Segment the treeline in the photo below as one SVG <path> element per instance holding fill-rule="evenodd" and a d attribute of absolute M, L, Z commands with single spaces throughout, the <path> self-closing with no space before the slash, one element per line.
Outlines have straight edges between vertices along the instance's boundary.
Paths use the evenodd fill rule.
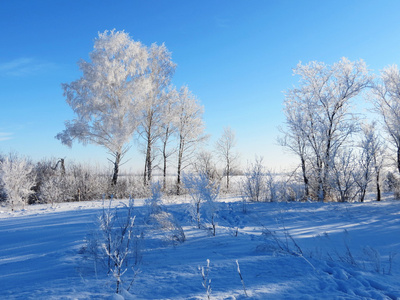
<path fill-rule="evenodd" d="M 207 177 L 212 185 L 218 184 L 227 192 L 238 191 L 245 201 L 285 201 L 289 200 L 320 201 L 364 201 L 368 191 L 374 189 L 377 201 L 381 200 L 382 185 L 385 179 L 390 190 L 400 194 L 400 73 L 397 66 L 386 67 L 376 79 L 362 60 L 354 62 L 344 58 L 331 66 L 317 61 L 306 64 L 299 63 L 293 72 L 300 77 L 298 86 L 286 91 L 284 103 L 286 122 L 279 140 L 281 145 L 297 156 L 299 163 L 295 171 L 289 176 L 278 177 L 264 169 L 261 159 L 249 166 L 242 181 L 231 186 L 231 176 L 238 173 L 239 157 L 234 148 L 236 143 L 234 131 L 227 127 L 212 151 L 202 150 L 201 144 L 209 137 L 204 133 L 203 108 L 186 86 L 177 89 L 171 82 L 176 67 L 165 45 L 154 44 L 149 47 L 131 39 L 127 33 L 113 30 L 99 33 L 88 61 L 81 60 L 78 64 L 83 76 L 78 80 L 62 85 L 67 102 L 76 115 L 75 119 L 65 122 L 65 129 L 55 137 L 69 147 L 76 141 L 83 144 L 92 143 L 106 148 L 112 156 L 112 173 L 80 164 L 52 159 L 36 163 L 16 155 L 6 155 L 1 158 L 1 198 L 23 203 L 91 200 L 106 197 L 140 197 L 148 195 L 156 167 L 162 174 L 162 188 L 164 192 L 180 195 L 184 192 L 183 172 L 201 174 Z M 145 159 L 141 179 L 136 176 L 125 176 L 119 179 L 120 167 L 134 137 L 138 139 Z M 376 116 L 380 116 L 381 122 L 367 120 L 355 106 L 372 102 Z M 397 172 L 391 172 L 390 160 L 394 157 Z M 168 183 L 168 172 L 173 172 L 174 178 Z M 220 165 L 217 169 L 216 157 Z"/>
<path fill-rule="evenodd" d="M 41 203 L 51 203 L 79 201 L 85 201 L 113 197 L 126 198 L 133 194 L 137 197 L 144 197 L 149 195 L 148 189 L 143 185 L 142 178 L 138 176 L 125 176 L 119 181 L 117 185 L 112 185 L 110 181 L 110 174 L 109 170 L 103 169 L 85 164 L 73 162 L 65 162 L 64 159 L 44 159 L 35 163 L 31 159 L 12 153 L 12 154 L 0 156 L 0 196 L 2 201 L 8 201 L 12 209 L 30 204 Z"/>
<path fill-rule="evenodd" d="M 299 158 L 299 176 L 303 186 L 304 198 L 321 201 L 364 201 L 368 187 L 373 186 L 376 193 L 376 200 L 381 200 L 383 173 L 392 170 L 393 162 L 397 171 L 390 174 L 390 185 L 398 188 L 400 169 L 400 75 L 397 65 L 382 69 L 380 77 L 374 77 L 363 60 L 352 62 L 345 58 L 330 66 L 320 62 L 312 62 L 305 65 L 299 63 L 293 72 L 300 77 L 298 86 L 286 91 L 284 106 L 284 111 L 286 118 L 286 127 L 282 130 L 283 134 L 280 143 Z M 366 118 L 360 108 L 369 104 L 373 107 L 369 113 L 375 112 L 381 123 Z"/>
<path fill-rule="evenodd" d="M 154 176 L 152 184 L 144 184 L 142 174 L 127 174 L 120 176 L 117 184 L 111 183 L 112 170 L 69 161 L 62 159 L 44 159 L 35 163 L 31 159 L 12 153 L 7 155 L 0 155 L 0 202 L 8 203 L 12 209 L 24 207 L 29 204 L 48 203 L 52 204 L 64 202 L 86 201 L 115 198 L 149 198 L 152 193 L 152 186 L 158 183 L 163 194 L 169 196 L 176 195 L 176 174 L 167 177 L 166 186 L 163 188 L 163 175 Z M 200 178 L 205 190 L 211 187 L 218 190 L 218 194 L 226 194 L 242 198 L 244 206 L 248 202 L 303 201 L 312 199 L 305 198 L 304 184 L 300 179 L 298 169 L 291 173 L 279 174 L 274 173 L 263 166 L 262 159 L 257 159 L 247 167 L 245 171 L 232 170 L 229 176 L 223 169 L 217 169 L 210 152 L 199 152 L 197 161 L 192 166 L 190 172 L 184 173 L 180 189 L 181 194 L 190 194 L 192 186 L 188 179 Z M 400 197 L 400 181 L 394 173 L 389 171 L 380 177 L 380 184 L 382 191 L 395 193 L 396 198 Z M 364 192 L 377 192 L 370 181 Z M 353 185 L 355 195 L 361 196 L 360 189 L 358 185 Z M 331 198 L 335 201 L 354 201 L 359 199 Z M 357 171 L 356 167 L 353 172 Z"/>
<path fill-rule="evenodd" d="M 104 198 L 145 198 L 151 196 L 151 184 L 158 182 L 164 194 L 169 195 L 174 195 L 187 193 L 184 182 L 178 182 L 176 172 L 166 174 L 162 172 L 152 176 L 152 181 L 143 181 L 143 173 L 128 174 L 126 173 L 119 176 L 118 182 L 115 183 L 111 180 L 113 176 L 113 170 L 109 168 L 90 165 L 65 159 L 46 158 L 36 162 L 28 157 L 21 156 L 17 153 L 0 154 L 0 201 L 8 202 L 12 209 L 34 203 L 49 203 L 96 200 Z M 186 173 L 203 174 L 210 181 L 221 187 L 221 192 L 237 193 L 239 189 L 237 182 L 230 183 L 231 177 L 242 173 L 238 168 L 238 157 L 233 148 L 235 144 L 235 135 L 231 129 L 226 128 L 224 133 L 216 143 L 214 152 L 203 150 L 197 150 L 193 155 L 191 160 L 186 162 Z M 220 161 L 219 168 L 214 160 L 218 157 Z"/>
<path fill-rule="evenodd" d="M 14 153 L 6 155 L 0 155 L 0 200 L 10 205 L 12 210 L 31 204 L 48 203 L 52 205 L 62 202 L 86 201 L 115 198 L 147 198 L 151 196 L 153 186 L 158 184 L 164 195 L 171 196 L 176 195 L 176 174 L 168 175 L 166 184 L 163 188 L 163 175 L 154 176 L 152 184 L 144 184 L 142 174 L 126 174 L 120 176 L 117 185 L 111 182 L 112 170 L 61 159 L 44 159 L 38 162 L 34 162 L 30 159 Z M 225 169 L 218 169 L 211 152 L 201 151 L 196 154 L 196 160 L 192 162 L 190 170 L 182 174 L 182 180 L 180 188 L 180 195 L 188 194 L 193 187 L 190 180 L 201 178 L 203 189 L 210 187 L 217 189 L 219 194 L 227 194 L 241 197 L 246 202 L 299 201 L 303 197 L 301 184 L 293 181 L 293 175 L 283 174 L 275 174 L 265 168 L 262 164 L 262 160 L 258 159 L 244 171 L 234 168 L 232 159 L 229 174 Z"/>

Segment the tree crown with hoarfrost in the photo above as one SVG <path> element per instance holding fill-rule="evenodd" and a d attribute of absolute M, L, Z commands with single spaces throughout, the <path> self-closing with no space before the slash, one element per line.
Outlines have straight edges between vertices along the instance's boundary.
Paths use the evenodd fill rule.
<path fill-rule="evenodd" d="M 140 43 L 132 40 L 126 32 L 113 30 L 100 33 L 94 44 L 94 49 L 90 54 L 90 62 L 80 60 L 79 67 L 83 74 L 81 78 L 69 84 L 63 84 L 64 94 L 67 98 L 67 102 L 77 116 L 75 120 L 65 122 L 66 129 L 55 137 L 70 147 L 75 139 L 84 144 L 91 143 L 97 144 L 105 147 L 113 153 L 121 152 L 123 147 L 132 137 L 138 123 L 139 112 L 144 99 L 151 89 L 151 80 L 147 73 L 148 63 L 148 49 Z"/>

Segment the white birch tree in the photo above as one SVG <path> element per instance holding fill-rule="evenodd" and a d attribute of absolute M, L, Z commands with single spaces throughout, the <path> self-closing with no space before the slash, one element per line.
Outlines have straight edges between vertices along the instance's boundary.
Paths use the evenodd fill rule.
<path fill-rule="evenodd" d="M 149 59 L 148 70 L 147 70 L 150 81 L 151 87 L 149 92 L 146 96 L 142 113 L 142 120 L 138 130 L 145 143 L 145 158 L 144 181 L 145 185 L 151 182 L 153 165 L 152 165 L 154 154 L 154 148 L 161 135 L 161 130 L 164 107 L 167 103 L 168 98 L 165 92 L 166 89 L 169 85 L 175 70 L 176 65 L 171 61 L 171 54 L 167 49 L 164 44 L 160 45 L 153 44 L 149 50 Z"/>
<path fill-rule="evenodd" d="M 163 112 L 161 117 L 160 138 L 160 142 L 161 144 L 159 149 L 161 153 L 162 157 L 163 183 L 163 190 L 166 191 L 167 168 L 167 164 L 168 160 L 177 150 L 176 146 L 171 147 L 171 143 L 176 133 L 177 129 L 176 125 L 177 123 L 177 114 L 178 112 L 177 108 L 179 94 L 175 88 L 171 88 L 171 89 L 165 92 L 166 103 L 163 107 Z"/>
<path fill-rule="evenodd" d="M 84 145 L 91 143 L 105 147 L 114 158 L 114 170 L 112 180 L 112 184 L 116 186 L 121 159 L 128 149 L 128 145 L 138 125 L 139 112 L 145 95 L 149 93 L 151 85 L 149 78 L 146 74 L 148 66 L 148 50 L 139 42 L 133 41 L 128 34 L 122 31 L 111 30 L 100 33 L 94 44 L 94 49 L 90 54 L 90 61 L 80 60 L 79 67 L 83 74 L 81 78 L 69 84 L 62 84 L 67 102 L 76 115 L 76 119 L 65 122 L 66 129 L 55 137 L 70 148 L 75 139 Z"/>
<path fill-rule="evenodd" d="M 182 87 L 180 90 L 178 99 L 176 124 L 178 139 L 178 154 L 177 177 L 177 194 L 180 195 L 181 181 L 181 171 L 190 164 L 190 159 L 194 153 L 195 147 L 199 142 L 203 141 L 208 137 L 203 135 L 204 129 L 204 123 L 202 118 L 203 114 L 203 107 L 198 102 L 195 96 L 189 91 L 187 87 Z"/>
<path fill-rule="evenodd" d="M 227 193 L 229 190 L 230 178 L 232 170 L 237 162 L 239 155 L 233 150 L 236 145 L 236 138 L 235 133 L 230 127 L 226 127 L 221 137 L 217 141 L 215 146 L 218 156 L 223 160 L 224 164 L 224 173 L 226 177 L 226 187 Z"/>
<path fill-rule="evenodd" d="M 287 90 L 287 97 L 290 101 L 291 105 L 298 106 L 300 110 L 305 112 L 300 126 L 293 127 L 297 130 L 301 130 L 301 133 L 293 135 L 298 138 L 305 139 L 311 154 L 310 163 L 317 178 L 317 196 L 319 201 L 325 201 L 329 193 L 329 178 L 335 157 L 339 150 L 357 129 L 357 120 L 351 110 L 351 100 L 362 92 L 371 82 L 371 77 L 363 60 L 352 62 L 344 58 L 330 66 L 320 62 L 311 62 L 305 65 L 299 63 L 293 73 L 300 76 L 299 87 Z M 293 130 L 290 126 L 288 130 Z"/>
<path fill-rule="evenodd" d="M 300 159 L 300 163 L 302 178 L 304 185 L 304 199 L 306 200 L 310 198 L 310 188 L 309 169 L 311 169 L 308 162 L 310 149 L 307 140 L 307 136 L 305 132 L 306 125 L 308 119 L 308 115 L 307 113 L 299 103 L 299 98 L 289 92 L 286 96 L 284 103 L 284 111 L 286 118 L 286 129 L 280 129 L 284 136 L 278 139 L 279 144 L 284 147 L 294 154 Z"/>
<path fill-rule="evenodd" d="M 359 201 L 364 202 L 365 197 L 368 186 L 372 179 L 374 157 L 377 150 L 377 140 L 374 129 L 375 129 L 375 123 L 371 124 L 362 124 L 362 138 L 359 144 L 359 147 L 361 151 L 359 161 L 358 161 L 360 172 L 358 180 L 356 182 L 359 188 Z"/>
<path fill-rule="evenodd" d="M 382 70 L 380 78 L 374 85 L 372 92 L 373 100 L 376 109 L 383 119 L 384 128 L 389 137 L 389 140 L 393 146 L 396 154 L 396 168 L 400 174 L 400 72 L 397 65 L 392 65 Z"/>
<path fill-rule="evenodd" d="M 218 175 L 216 166 L 214 162 L 212 153 L 209 151 L 205 150 L 201 150 L 197 152 L 195 158 L 195 162 L 193 164 L 194 170 L 199 174 L 204 174 L 206 175 L 208 179 L 213 181 L 218 180 L 219 182 L 219 175 Z"/>
<path fill-rule="evenodd" d="M 362 128 L 363 137 L 359 145 L 361 149 L 360 165 L 362 172 L 360 180 L 358 183 L 360 190 L 360 202 L 364 202 L 367 187 L 370 182 L 374 181 L 376 189 L 376 197 L 377 201 L 381 201 L 381 196 L 380 177 L 383 166 L 385 155 L 385 150 L 384 145 L 382 141 L 376 131 L 376 124 L 377 123 L 373 122 L 369 124 L 364 124 Z"/>

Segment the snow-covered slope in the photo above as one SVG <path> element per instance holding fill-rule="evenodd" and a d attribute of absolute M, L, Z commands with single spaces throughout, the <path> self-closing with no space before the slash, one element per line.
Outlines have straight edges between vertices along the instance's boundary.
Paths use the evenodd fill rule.
<path fill-rule="evenodd" d="M 136 276 L 129 293 L 124 292 L 125 299 L 207 299 L 206 290 L 202 285 L 202 277 L 198 267 L 205 267 L 210 259 L 211 299 L 245 299 L 246 295 L 236 265 L 238 260 L 247 295 L 253 299 L 400 299 L 400 254 L 396 256 L 400 249 L 400 202 L 394 201 L 359 203 L 255 203 L 247 204 L 247 213 L 243 212 L 242 203 L 234 198 L 219 199 L 216 236 L 212 236 L 206 229 L 198 229 L 191 221 L 187 212 L 188 204 L 183 198 L 164 204 L 164 209 L 173 215 L 184 230 L 186 242 L 174 244 L 162 230 L 145 223 L 148 210 L 141 200 L 135 202 L 136 226 L 144 234 L 140 247 L 140 262 L 135 268 L 141 270 Z M 24 211 L 10 212 L 4 208 L 0 213 L 0 299 L 92 299 L 123 298 L 115 294 L 115 281 L 105 268 L 96 268 L 83 249 L 85 245 L 85 238 L 96 229 L 96 218 L 102 211 L 102 201 L 58 204 L 55 208 L 45 205 L 30 206 Z M 124 276 L 124 288 L 129 287 L 133 272 L 129 269 Z M 112 205 L 119 206 L 123 201 L 114 201 Z"/>

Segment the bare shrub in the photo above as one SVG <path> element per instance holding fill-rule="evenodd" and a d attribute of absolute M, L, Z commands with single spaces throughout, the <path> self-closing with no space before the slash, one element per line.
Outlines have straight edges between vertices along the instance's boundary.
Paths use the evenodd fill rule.
<path fill-rule="evenodd" d="M 264 176 L 265 170 L 262 164 L 262 158 L 256 158 L 255 163 L 250 165 L 245 175 L 246 177 L 241 185 L 242 197 L 245 201 L 259 202 L 263 202 L 267 201 L 268 195 L 268 191 L 266 179 Z"/>
<path fill-rule="evenodd" d="M 112 274 L 115 280 L 117 294 L 121 292 L 122 285 L 125 283 L 124 276 L 131 268 L 131 274 L 134 279 L 138 273 L 137 265 L 139 260 L 131 261 L 135 254 L 137 255 L 137 244 L 135 241 L 136 236 L 134 231 L 135 229 L 135 217 L 133 214 L 134 202 L 131 198 L 127 206 L 111 209 L 111 200 L 108 208 L 103 207 L 102 214 L 98 217 L 97 224 L 98 227 L 96 231 L 87 237 L 86 242 L 82 250 L 83 254 L 88 254 L 94 262 L 95 270 L 97 276 L 98 265 L 105 267 L 106 274 Z M 131 280 L 128 290 L 131 287 L 133 280 Z"/>

